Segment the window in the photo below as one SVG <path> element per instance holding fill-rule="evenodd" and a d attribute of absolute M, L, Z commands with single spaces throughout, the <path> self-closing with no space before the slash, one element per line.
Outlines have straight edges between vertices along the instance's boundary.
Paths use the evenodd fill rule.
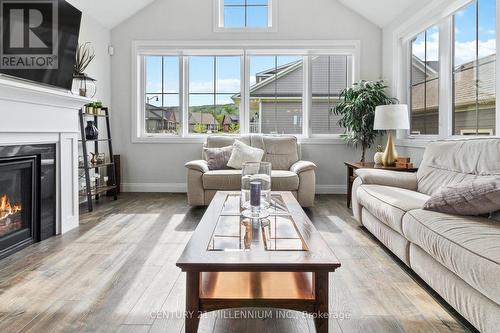
<path fill-rule="evenodd" d="M 189 56 L 189 115 L 188 119 L 189 133 L 208 134 L 221 132 L 234 134 L 238 133 L 240 127 L 239 120 L 240 108 L 236 103 L 241 90 L 241 65 L 239 56 Z"/>
<path fill-rule="evenodd" d="M 145 132 L 151 134 L 179 134 L 180 125 L 179 104 L 180 99 L 179 80 L 179 57 L 175 56 L 147 56 L 145 60 L 146 75 L 145 82 Z"/>
<path fill-rule="evenodd" d="M 355 66 L 359 61 L 359 42 L 319 42 L 289 45 L 284 41 L 257 42 L 249 41 L 242 46 L 231 41 L 213 41 L 219 47 L 211 49 L 203 48 L 207 43 L 172 45 L 158 42 L 134 42 L 133 66 L 137 68 L 133 82 L 137 93 L 133 95 L 136 117 L 132 118 L 133 142 L 164 142 L 187 138 L 192 142 L 202 141 L 201 136 L 209 134 L 247 134 L 252 133 L 297 135 L 303 138 L 327 136 L 331 138 L 344 132 L 337 124 L 338 119 L 329 112 L 338 100 L 341 92 L 359 78 L 359 69 Z"/>
<path fill-rule="evenodd" d="M 215 23 L 216 21 L 215 31 L 261 31 L 276 31 L 276 2 L 279 0 L 213 0 L 215 4 Z"/>
<path fill-rule="evenodd" d="M 496 0 L 476 0 L 454 15 L 454 46 L 453 89 L 453 130 L 455 135 L 493 135 L 495 131 L 496 97 L 495 71 L 496 61 Z"/>
<path fill-rule="evenodd" d="M 439 30 L 436 25 L 419 34 L 411 43 L 411 85 L 410 89 L 411 111 L 411 134 L 435 135 L 439 134 L 439 40 Z"/>
<path fill-rule="evenodd" d="M 336 55 L 321 55 L 311 57 L 312 87 L 311 130 L 313 134 L 342 134 L 345 130 L 337 125 L 338 116 L 333 115 L 331 111 L 335 104 L 339 102 L 339 96 L 344 89 L 352 84 L 352 75 L 350 69 L 352 66 L 352 56 Z"/>
<path fill-rule="evenodd" d="M 303 127 L 303 102 L 302 98 L 303 90 L 303 57 L 299 56 L 289 56 L 282 55 L 278 56 L 254 56 L 250 57 L 250 132 L 255 133 L 278 134 L 301 134 Z"/>

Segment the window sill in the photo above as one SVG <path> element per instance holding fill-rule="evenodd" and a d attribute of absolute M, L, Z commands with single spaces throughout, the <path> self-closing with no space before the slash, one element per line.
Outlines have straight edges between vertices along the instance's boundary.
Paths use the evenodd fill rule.
<path fill-rule="evenodd" d="M 208 135 L 202 135 L 198 136 L 188 136 L 184 137 L 176 136 L 148 136 L 136 137 L 132 138 L 132 143 L 135 144 L 202 144 L 205 142 Z M 338 136 L 312 137 L 306 138 L 308 137 L 297 136 L 299 142 L 303 145 L 345 145 L 346 143 Z"/>

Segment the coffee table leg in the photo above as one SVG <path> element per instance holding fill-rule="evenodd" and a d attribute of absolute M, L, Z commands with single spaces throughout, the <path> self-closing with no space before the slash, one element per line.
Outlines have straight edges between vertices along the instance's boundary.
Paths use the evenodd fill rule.
<path fill-rule="evenodd" d="M 316 317 L 315 321 L 316 333 L 328 333 L 328 327 L 329 305 L 329 287 L 328 272 L 315 272 L 315 296 L 316 300 L 315 309 L 315 313 Z"/>
<path fill-rule="evenodd" d="M 188 271 L 186 277 L 186 308 L 185 329 L 185 333 L 196 333 L 198 330 L 199 320 L 199 272 L 192 272 Z"/>

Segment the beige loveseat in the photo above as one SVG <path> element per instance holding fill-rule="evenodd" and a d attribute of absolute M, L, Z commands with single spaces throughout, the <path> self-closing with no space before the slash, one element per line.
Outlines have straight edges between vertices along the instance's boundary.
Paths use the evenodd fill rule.
<path fill-rule="evenodd" d="M 315 192 L 315 172 L 316 166 L 313 162 L 301 161 L 301 148 L 295 136 L 275 136 L 247 135 L 242 137 L 226 136 L 209 136 L 204 146 L 208 148 L 218 148 L 233 145 L 235 138 L 248 145 L 265 150 L 263 161 L 272 162 L 272 191 L 291 191 L 303 207 L 313 207 Z M 188 201 L 190 205 L 197 206 L 208 205 L 218 190 L 241 190 L 241 170 L 230 169 L 218 170 L 209 170 L 207 162 L 203 159 L 187 163 L 187 184 Z"/>
<path fill-rule="evenodd" d="M 444 299 L 464 317 L 478 329 L 483 332 L 499 332 L 500 325 L 500 222 L 486 217 L 468 217 L 443 214 L 422 209 L 429 196 L 437 192 L 443 186 L 489 175 L 500 175 L 500 139 L 475 139 L 469 140 L 437 141 L 428 145 L 417 174 L 395 172 L 379 170 L 358 170 L 352 194 L 354 216 L 389 249 L 414 271 Z"/>

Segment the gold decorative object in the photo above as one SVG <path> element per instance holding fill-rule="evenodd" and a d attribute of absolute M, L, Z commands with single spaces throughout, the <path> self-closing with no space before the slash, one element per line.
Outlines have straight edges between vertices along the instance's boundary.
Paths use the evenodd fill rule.
<path fill-rule="evenodd" d="M 376 107 L 375 111 L 374 130 L 386 130 L 388 135 L 387 145 L 383 155 L 382 162 L 383 166 L 394 166 L 398 156 L 394 143 L 392 130 L 406 130 L 410 128 L 409 123 L 408 106 L 403 104 L 394 104 L 390 105 L 382 105 Z"/>
<path fill-rule="evenodd" d="M 384 150 L 382 146 L 380 145 L 378 145 L 376 151 L 377 151 L 374 156 L 374 161 L 376 165 L 382 165 L 383 155 Z"/>
<path fill-rule="evenodd" d="M 393 138 L 392 131 L 388 130 L 388 139 L 385 151 L 384 151 L 382 159 L 382 165 L 387 166 L 394 166 L 398 158 L 398 156 L 394 143 Z"/>

